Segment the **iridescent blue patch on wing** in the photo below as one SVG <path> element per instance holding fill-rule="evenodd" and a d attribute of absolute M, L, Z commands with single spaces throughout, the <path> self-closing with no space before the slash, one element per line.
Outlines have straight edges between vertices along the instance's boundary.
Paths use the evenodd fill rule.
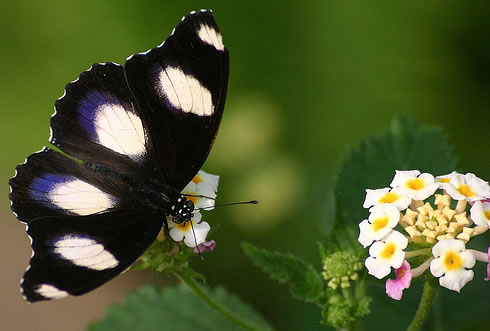
<path fill-rule="evenodd" d="M 86 129 L 90 136 L 95 139 L 97 138 L 96 125 L 97 112 L 105 105 L 110 106 L 118 105 L 124 107 L 124 106 L 118 98 L 112 94 L 107 92 L 102 93 L 98 90 L 93 90 L 80 99 L 78 110 L 79 115 L 78 119 L 81 126 Z"/>
<path fill-rule="evenodd" d="M 34 179 L 31 184 L 29 188 L 29 193 L 33 199 L 41 201 L 50 201 L 49 197 L 49 193 L 53 190 L 56 185 L 62 183 L 76 179 L 75 177 L 69 175 L 65 175 L 53 174 L 46 173 Z"/>
<path fill-rule="evenodd" d="M 95 139 L 97 138 L 96 131 L 95 122 L 98 108 L 102 105 L 109 103 L 105 95 L 99 91 L 95 90 L 86 94 L 80 101 L 78 110 L 79 116 L 78 120 L 81 126 L 86 129 L 90 136 Z"/>

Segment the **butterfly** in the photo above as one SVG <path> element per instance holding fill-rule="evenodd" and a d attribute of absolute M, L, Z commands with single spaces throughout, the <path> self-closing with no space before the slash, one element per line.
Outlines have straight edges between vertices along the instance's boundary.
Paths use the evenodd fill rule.
<path fill-rule="evenodd" d="M 33 252 L 29 265 L 21 281 L 21 292 L 28 302 L 54 299 L 87 293 L 128 269 L 154 241 L 169 215 L 177 223 L 190 221 L 194 207 L 193 203 L 179 192 L 192 180 L 207 158 L 218 131 L 224 109 L 229 71 L 229 55 L 211 11 L 200 10 L 183 17 L 170 36 L 160 45 L 148 51 L 128 57 L 124 66 L 111 62 L 95 64 L 66 86 L 64 95 L 55 102 L 55 112 L 50 121 L 51 132 L 50 143 L 61 151 L 46 147 L 28 157 L 25 162 L 17 167 L 15 175 L 9 182 L 11 207 L 17 218 L 26 225 Z"/>

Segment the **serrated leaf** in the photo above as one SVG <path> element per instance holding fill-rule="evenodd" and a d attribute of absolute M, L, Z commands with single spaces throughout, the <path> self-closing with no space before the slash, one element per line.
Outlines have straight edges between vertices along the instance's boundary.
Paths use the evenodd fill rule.
<path fill-rule="evenodd" d="M 88 327 L 89 331 L 131 331 L 136 330 L 140 331 L 183 330 L 244 330 L 242 328 L 211 309 L 182 284 L 181 284 L 175 287 L 162 289 L 146 286 L 136 292 L 127 295 L 123 304 L 116 304 L 108 306 L 107 316 L 102 320 L 93 323 Z M 272 330 L 265 320 L 247 304 L 243 302 L 236 296 L 229 293 L 222 287 L 218 287 L 208 292 L 214 301 L 225 307 L 250 325 L 254 325 L 254 330 Z"/>
<path fill-rule="evenodd" d="M 358 232 L 358 224 L 367 216 L 368 212 L 362 206 L 365 196 L 365 189 L 375 189 L 389 186 L 396 170 L 411 170 L 415 169 L 435 175 L 446 174 L 454 170 L 457 161 L 447 137 L 440 128 L 434 128 L 421 126 L 412 118 L 401 116 L 394 119 L 390 129 L 361 143 L 350 151 L 345 157 L 339 170 L 338 178 L 335 188 L 336 214 L 334 230 L 336 238 L 340 233 L 343 235 L 338 238 L 345 241 L 338 244 L 342 247 L 347 249 L 346 237 L 352 244 L 356 243 Z"/>
<path fill-rule="evenodd" d="M 296 298 L 308 302 L 315 302 L 322 293 L 323 287 L 323 282 L 320 274 L 316 271 L 312 265 L 293 255 L 269 251 L 264 249 L 260 249 L 248 243 L 242 243 L 242 248 L 245 253 L 251 260 L 253 264 L 260 268 L 265 272 L 268 273 L 271 278 L 290 285 L 291 294 Z"/>

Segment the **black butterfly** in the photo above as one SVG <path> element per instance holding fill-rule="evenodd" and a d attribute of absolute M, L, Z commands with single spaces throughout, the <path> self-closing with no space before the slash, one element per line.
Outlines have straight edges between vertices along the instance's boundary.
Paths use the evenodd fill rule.
<path fill-rule="evenodd" d="M 85 294 L 129 268 L 152 243 L 166 221 L 166 216 L 172 216 L 175 222 L 189 221 L 194 207 L 180 192 L 194 177 L 205 161 L 214 141 L 222 117 L 227 89 L 229 57 L 218 28 L 210 11 L 201 11 L 184 17 L 167 40 L 159 46 L 146 52 L 130 56 L 124 66 L 113 63 L 96 64 L 66 86 L 65 93 L 55 104 L 55 113 L 51 119 L 51 143 L 62 150 L 65 154 L 46 148 L 29 156 L 23 164 L 17 167 L 16 174 L 10 181 L 12 210 L 20 221 L 26 224 L 26 230 L 32 241 L 33 256 L 21 282 L 21 290 L 26 300 L 31 302 Z"/>

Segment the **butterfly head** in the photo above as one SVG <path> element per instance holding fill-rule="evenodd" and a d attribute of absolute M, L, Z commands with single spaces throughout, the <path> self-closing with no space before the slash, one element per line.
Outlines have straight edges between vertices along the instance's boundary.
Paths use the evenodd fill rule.
<path fill-rule="evenodd" d="M 173 223 L 181 223 L 190 221 L 193 215 L 194 207 L 194 203 L 190 200 L 186 199 L 184 195 L 181 195 L 171 209 L 172 211 L 171 215 Z"/>

